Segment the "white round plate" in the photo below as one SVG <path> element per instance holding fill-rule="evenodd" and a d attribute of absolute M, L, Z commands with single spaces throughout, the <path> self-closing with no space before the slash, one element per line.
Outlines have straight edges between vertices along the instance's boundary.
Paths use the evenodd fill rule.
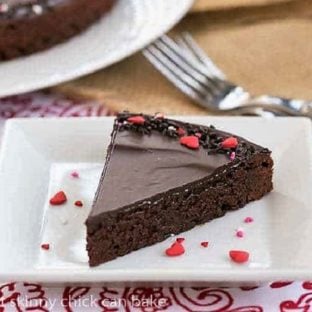
<path fill-rule="evenodd" d="M 46 51 L 11 61 L 0 63 L 0 97 L 22 93 L 55 85 L 88 74 L 117 62 L 136 52 L 170 29 L 183 17 L 193 4 L 193 0 L 118 0 L 113 10 L 93 26 L 86 31 L 63 44 L 58 45 Z"/>

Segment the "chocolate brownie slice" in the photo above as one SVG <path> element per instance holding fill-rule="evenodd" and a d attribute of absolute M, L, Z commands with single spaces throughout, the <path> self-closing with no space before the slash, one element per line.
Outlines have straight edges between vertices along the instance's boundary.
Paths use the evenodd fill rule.
<path fill-rule="evenodd" d="M 176 234 L 190 229 L 197 225 L 222 216 L 228 211 L 240 208 L 251 201 L 259 199 L 272 190 L 272 161 L 269 150 L 237 136 L 217 130 L 212 126 L 208 127 L 164 118 L 160 116 L 135 115 L 127 113 L 118 114 L 115 121 L 106 161 L 94 202 L 92 210 L 86 222 L 87 230 L 87 246 L 90 266 L 95 266 L 138 249 L 160 242 L 172 234 Z"/>
<path fill-rule="evenodd" d="M 0 60 L 8 60 L 17 57 L 26 55 L 49 48 L 56 44 L 60 43 L 81 32 L 98 19 L 111 8 L 116 0 L 2 0 L 0 3 Z"/>

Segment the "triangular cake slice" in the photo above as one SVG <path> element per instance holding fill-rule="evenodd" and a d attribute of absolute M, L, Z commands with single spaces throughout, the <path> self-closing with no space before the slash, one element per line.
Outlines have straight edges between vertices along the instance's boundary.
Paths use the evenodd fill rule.
<path fill-rule="evenodd" d="M 90 266 L 95 266 L 138 249 L 160 242 L 170 236 L 190 229 L 197 225 L 222 216 L 228 211 L 241 208 L 251 201 L 259 199 L 272 190 L 272 170 L 273 162 L 268 149 L 254 144 L 240 137 L 217 130 L 212 126 L 208 127 L 164 118 L 160 114 L 153 116 L 123 113 L 118 115 L 115 121 L 106 161 L 91 212 L 86 222 L 87 230 L 87 246 Z"/>

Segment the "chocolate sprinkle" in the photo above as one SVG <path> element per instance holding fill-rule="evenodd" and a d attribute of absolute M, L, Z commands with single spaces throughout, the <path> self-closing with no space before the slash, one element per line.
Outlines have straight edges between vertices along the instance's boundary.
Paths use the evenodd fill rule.
<path fill-rule="evenodd" d="M 207 150 L 207 155 L 218 154 L 224 154 L 229 156 L 233 151 L 237 152 L 236 154 L 240 155 L 240 142 L 236 148 L 226 149 L 221 147 L 221 144 L 225 137 L 219 135 L 213 130 L 217 129 L 212 125 L 208 127 L 196 126 L 189 124 L 190 123 L 183 124 L 178 121 L 165 118 L 154 118 L 154 117 L 142 114 L 132 114 L 128 112 L 124 112 L 119 114 L 116 122 L 119 126 L 119 131 L 133 131 L 142 134 L 151 135 L 151 131 L 156 131 L 167 137 L 178 139 L 179 135 L 178 129 L 182 128 L 185 132 L 184 136 L 189 136 L 196 135 L 200 134 L 200 138 L 199 142 L 201 147 Z M 145 123 L 141 125 L 131 123 L 127 122 L 128 118 L 134 116 L 141 116 L 145 118 Z M 247 151 L 252 153 L 256 150 L 253 147 Z M 242 143 L 243 148 L 245 143 Z"/>

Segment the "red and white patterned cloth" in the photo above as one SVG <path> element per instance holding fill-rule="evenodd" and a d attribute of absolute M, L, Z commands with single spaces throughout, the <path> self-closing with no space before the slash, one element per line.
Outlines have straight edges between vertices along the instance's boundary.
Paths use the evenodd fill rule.
<path fill-rule="evenodd" d="M 312 312 L 312 282 L 274 282 L 262 287 L 246 288 L 216 288 L 212 287 L 200 288 L 125 288 L 97 287 L 82 287 L 71 286 L 56 288 L 48 288 L 37 284 L 27 283 L 16 283 L 10 281 L 0 283 L 0 312 L 25 311 L 90 312 L 97 311 L 110 312 L 117 311 L 132 312 L 156 312 L 160 311 L 177 312 L 183 311 L 228 312 Z M 0 130 L 6 118 L 23 117 L 68 117 L 109 115 L 113 113 L 97 102 L 83 102 L 68 100 L 56 95 L 49 95 L 41 93 L 34 93 L 1 99 L 0 100 Z"/>
<path fill-rule="evenodd" d="M 99 311 L 108 312 L 118 311 L 123 312 L 156 312 L 160 311 L 175 312 L 189 311 L 198 312 L 293 312 L 312 312 L 312 283 L 307 282 L 303 283 L 297 282 L 295 283 L 273 283 L 264 287 L 247 289 L 248 288 L 231 288 L 227 289 L 209 288 L 123 288 L 97 287 L 69 286 L 61 288 L 47 288 L 37 284 L 27 283 L 9 283 L 0 285 L 0 311 L 18 311 L 94 312 Z"/>

